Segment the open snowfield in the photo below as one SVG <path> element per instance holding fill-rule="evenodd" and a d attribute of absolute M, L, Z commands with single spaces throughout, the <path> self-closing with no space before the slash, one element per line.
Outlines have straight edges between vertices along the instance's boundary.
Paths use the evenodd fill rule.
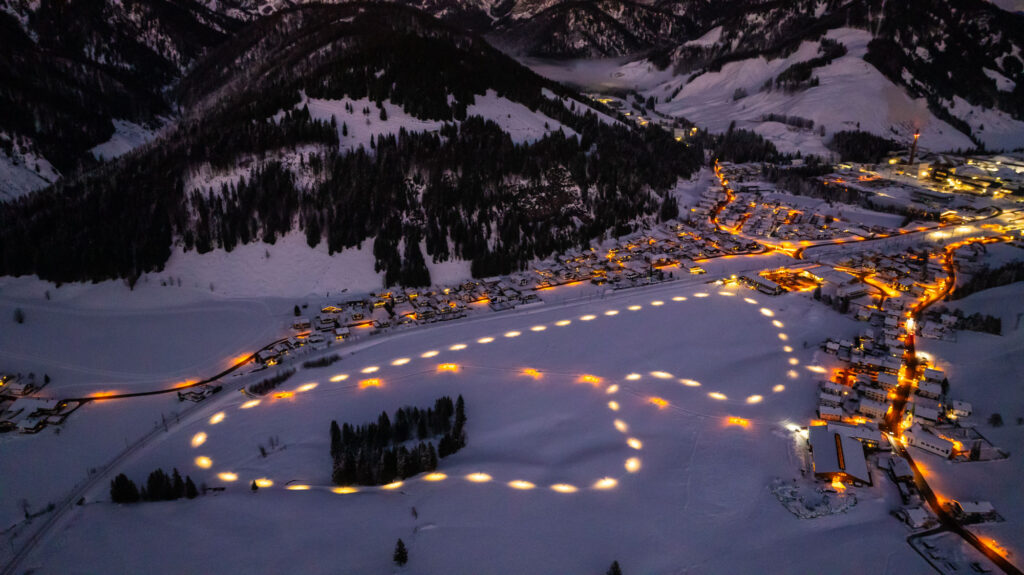
<path fill-rule="evenodd" d="M 105 484 L 93 492 L 23 565 L 42 573 L 323 572 L 381 573 L 391 571 L 390 553 L 398 536 L 410 547 L 410 573 L 590 573 L 603 571 L 614 558 L 633 573 L 810 572 L 855 573 L 920 572 L 925 564 L 904 542 L 906 531 L 887 514 L 896 502 L 886 481 L 857 491 L 860 503 L 848 513 L 810 521 L 791 516 L 766 489 L 771 479 L 800 477 L 800 461 L 786 423 L 804 423 L 814 412 L 816 373 L 806 369 L 824 335 L 856 328 L 853 323 L 799 295 L 771 298 L 742 289 L 723 293 L 716 286 L 675 284 L 580 303 L 415 330 L 385 339 L 325 369 L 302 370 L 282 387 L 297 395 L 241 409 L 245 397 L 223 393 L 120 469 L 138 481 L 155 467 L 175 467 L 210 486 L 228 486 L 227 492 L 190 501 L 119 506 L 110 504 Z M 442 395 L 463 394 L 467 403 L 469 446 L 441 462 L 438 482 L 415 477 L 396 489 L 363 488 L 353 495 L 329 492 L 328 422 L 362 423 L 405 405 L 425 406 Z M 262 459 L 257 448 L 277 435 L 283 447 Z M 275 485 L 250 494 L 247 484 L 255 478 L 270 478 Z M 312 486 L 307 492 L 284 489 L 289 483 Z M 359 381 L 378 378 L 381 385 L 361 388 Z M 195 466 L 197 456 L 210 458 L 208 469 Z M 747 419 L 747 425 L 729 425 L 729 416 Z M 457 371 L 438 371 L 442 363 L 458 364 Z M 540 370 L 539 379 L 523 374 L 526 367 Z"/>
<path fill-rule="evenodd" d="M 248 353 L 284 335 L 290 304 L 278 301 L 222 299 L 210 296 L 191 302 L 133 309 L 130 305 L 131 296 L 124 296 L 125 305 L 119 305 L 120 287 L 109 283 L 95 287 L 108 301 L 96 307 L 84 307 L 73 297 L 63 300 L 61 290 L 50 288 L 56 299 L 48 301 L 43 297 L 14 297 L 0 292 L 0 316 L 5 319 L 4 329 L 0 330 L 0 360 L 5 371 L 51 375 L 52 381 L 40 395 L 51 397 L 72 397 L 102 390 L 135 391 L 153 389 L 155 384 L 166 384 L 213 375 L 229 366 L 232 358 Z M 174 294 L 185 290 L 170 287 L 149 286 L 136 288 L 168 296 L 183 295 L 190 299 L 195 294 Z M 22 309 L 26 319 L 22 325 L 11 321 L 15 309 Z"/>

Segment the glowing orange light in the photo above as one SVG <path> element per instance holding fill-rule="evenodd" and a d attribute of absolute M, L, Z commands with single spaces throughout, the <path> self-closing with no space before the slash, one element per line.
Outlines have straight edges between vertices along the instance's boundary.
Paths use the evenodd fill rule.
<path fill-rule="evenodd" d="M 663 409 L 669 406 L 669 402 L 662 398 L 654 396 L 648 398 L 648 402 L 656 406 L 660 409 Z"/>
<path fill-rule="evenodd" d="M 596 489 L 602 490 L 613 489 L 618 483 L 616 479 L 607 477 L 600 479 L 592 485 Z"/>
<path fill-rule="evenodd" d="M 203 469 L 207 469 L 211 467 L 213 463 L 209 457 L 205 456 L 200 456 L 195 458 L 194 462 L 196 466 Z"/>
<path fill-rule="evenodd" d="M 635 438 L 627 438 L 627 445 L 633 449 L 638 450 L 642 449 L 643 444 L 639 439 Z"/>
<path fill-rule="evenodd" d="M 286 486 L 286 490 L 297 491 L 303 491 L 310 490 L 310 486 L 305 484 L 294 484 Z"/>
<path fill-rule="evenodd" d="M 759 395 L 752 395 L 746 398 L 746 403 L 751 404 L 755 404 L 759 403 L 763 400 L 763 396 Z"/>
<path fill-rule="evenodd" d="M 404 357 L 402 358 L 398 358 L 392 361 L 391 365 L 395 366 L 399 366 L 407 364 L 411 361 L 410 358 Z"/>
<path fill-rule="evenodd" d="M 528 481 L 522 480 L 513 480 L 508 483 L 508 486 L 514 489 L 523 490 L 529 490 L 534 488 L 536 485 Z"/>
<path fill-rule="evenodd" d="M 211 417 L 209 421 L 210 425 L 215 425 L 223 421 L 226 416 L 225 412 L 218 412 Z"/>
<path fill-rule="evenodd" d="M 306 392 L 316 388 L 318 384 L 314 382 L 310 382 L 302 385 L 295 390 L 297 392 Z"/>
<path fill-rule="evenodd" d="M 669 379 L 673 377 L 670 373 L 663 371 L 653 371 L 649 373 L 654 377 L 660 379 Z"/>
<path fill-rule="evenodd" d="M 382 381 L 377 378 L 372 378 L 359 381 L 359 388 L 364 389 L 372 387 L 382 387 Z"/>
<path fill-rule="evenodd" d="M 283 392 L 279 392 L 274 394 L 273 397 L 276 399 L 285 399 L 289 398 L 294 397 L 295 393 L 290 391 L 287 391 Z"/>
<path fill-rule="evenodd" d="M 394 490 L 399 488 L 403 485 L 403 481 L 396 481 L 379 487 L 384 490 Z"/>
<path fill-rule="evenodd" d="M 452 363 L 444 363 L 437 366 L 437 371 L 442 372 L 456 372 L 460 369 L 458 364 Z"/>
<path fill-rule="evenodd" d="M 613 422 L 616 429 L 621 432 L 624 433 L 628 432 L 628 426 L 623 420 L 617 419 Z"/>
<path fill-rule="evenodd" d="M 618 411 L 620 408 L 618 402 L 614 401 L 609 401 L 608 404 L 609 409 L 613 411 Z"/>
<path fill-rule="evenodd" d="M 637 373 L 631 373 L 627 375 L 625 379 L 629 380 L 630 381 L 634 381 L 638 380 L 642 378 L 641 374 Z"/>
<path fill-rule="evenodd" d="M 745 428 L 749 427 L 750 423 L 749 420 L 739 417 L 731 416 L 726 419 L 726 425 L 731 426 L 740 426 Z"/>
<path fill-rule="evenodd" d="M 831 484 L 832 488 L 838 491 L 845 491 L 846 487 L 840 479 L 834 478 Z"/>
<path fill-rule="evenodd" d="M 617 384 L 613 384 L 606 389 L 606 393 L 609 394 L 616 394 L 619 389 L 619 385 Z"/>
<path fill-rule="evenodd" d="M 557 492 L 562 493 L 573 493 L 579 490 L 578 488 L 572 485 L 568 484 L 555 484 L 550 486 L 551 489 Z"/>
<path fill-rule="evenodd" d="M 238 480 L 238 475 L 233 472 L 222 472 L 217 474 L 217 477 L 221 480 L 227 482 L 232 482 Z"/>
<path fill-rule="evenodd" d="M 581 321 L 591 321 L 597 318 L 595 317 L 597 316 L 590 314 L 582 316 L 580 318 Z"/>
<path fill-rule="evenodd" d="M 680 383 L 681 383 L 686 386 L 691 387 L 699 387 L 701 386 L 700 382 L 697 381 L 692 379 L 680 379 Z"/>
<path fill-rule="evenodd" d="M 434 472 L 436 473 L 431 473 L 423 476 L 423 480 L 433 482 L 441 481 L 447 478 L 446 474 L 438 472 Z"/>
<path fill-rule="evenodd" d="M 207 434 L 204 432 L 198 432 L 192 437 L 191 442 L 191 446 L 196 449 L 206 442 L 207 438 Z"/>
<path fill-rule="evenodd" d="M 240 406 L 241 409 L 249 409 L 254 407 L 260 404 L 261 400 L 257 399 L 253 399 L 242 404 Z"/>
<path fill-rule="evenodd" d="M 724 394 L 719 392 L 711 392 L 707 395 L 713 399 L 720 400 L 726 400 L 727 398 L 728 397 Z"/>
<path fill-rule="evenodd" d="M 491 476 L 485 473 L 478 472 L 476 473 L 472 473 L 466 476 L 467 480 L 478 483 L 488 482 L 492 480 Z"/>
<path fill-rule="evenodd" d="M 339 374 L 330 378 L 331 383 L 332 382 L 340 382 L 348 379 L 349 375 L 347 374 Z"/>
<path fill-rule="evenodd" d="M 484 337 L 477 340 L 477 342 L 481 344 L 486 344 L 490 343 L 494 341 L 494 337 Z"/>
<path fill-rule="evenodd" d="M 627 471 L 631 473 L 634 473 L 640 470 L 641 466 L 640 458 L 633 457 L 626 460 L 624 466 Z"/>
<path fill-rule="evenodd" d="M 579 378 L 581 382 L 589 383 L 593 385 L 599 385 L 602 381 L 600 377 L 593 375 L 589 374 L 585 374 Z"/>
<path fill-rule="evenodd" d="M 543 376 L 541 372 L 536 369 L 532 368 L 527 368 L 523 370 L 523 374 L 527 376 L 531 377 L 535 379 L 541 379 Z"/>
<path fill-rule="evenodd" d="M 431 358 L 436 356 L 440 353 L 436 350 L 432 350 L 422 353 L 420 357 L 425 358 Z"/>
<path fill-rule="evenodd" d="M 560 320 L 555 323 L 556 326 L 567 326 L 571 324 L 571 320 Z"/>
<path fill-rule="evenodd" d="M 357 493 L 359 489 L 352 487 L 335 487 L 330 490 L 336 494 L 348 494 Z"/>
<path fill-rule="evenodd" d="M 458 343 L 460 344 L 455 344 L 449 347 L 449 350 L 453 351 L 457 351 L 466 349 L 468 347 L 466 344 Z"/>
<path fill-rule="evenodd" d="M 273 486 L 274 482 L 267 478 L 259 478 L 254 480 L 255 484 L 260 488 L 268 488 Z"/>

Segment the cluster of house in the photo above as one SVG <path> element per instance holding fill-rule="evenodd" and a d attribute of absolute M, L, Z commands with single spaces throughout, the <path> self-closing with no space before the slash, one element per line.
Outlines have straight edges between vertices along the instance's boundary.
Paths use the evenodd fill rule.
<path fill-rule="evenodd" d="M 28 434 L 37 433 L 49 425 L 56 425 L 60 424 L 74 411 L 83 404 L 77 401 L 60 401 L 53 399 L 23 396 L 21 397 L 0 399 L 0 433 L 15 431 Z"/>
<path fill-rule="evenodd" d="M 901 322 L 901 312 L 939 288 L 948 274 L 938 253 L 908 251 L 897 254 L 888 254 L 875 251 L 869 251 L 847 256 L 835 263 L 832 270 L 814 271 L 823 280 L 821 296 L 830 301 L 839 300 L 849 302 L 849 310 L 859 321 L 883 322 L 887 330 L 895 329 Z M 882 303 L 878 304 L 878 297 L 884 297 Z"/>
<path fill-rule="evenodd" d="M 1024 193 L 1024 157 L 1020 154 L 1005 154 L 989 156 L 959 156 L 948 154 L 924 154 L 912 159 L 905 154 L 896 154 L 887 158 L 883 165 L 893 173 L 916 179 L 920 182 L 944 191 L 971 193 L 999 198 L 1008 195 Z"/>
<path fill-rule="evenodd" d="M 0 374 L 0 397 L 4 396 L 13 397 L 20 397 L 29 395 L 42 387 L 37 382 L 33 373 L 27 378 L 19 374 Z"/>
<path fill-rule="evenodd" d="M 906 322 L 887 327 L 883 337 L 879 337 L 876 328 L 865 328 L 856 342 L 844 339 L 825 341 L 824 350 L 834 355 L 846 364 L 844 369 L 836 371 L 832 379 L 821 383 L 818 404 L 818 416 L 823 421 L 882 421 L 893 408 L 892 404 L 905 373 L 903 358 L 905 349 L 903 343 L 907 333 Z M 944 457 L 950 457 L 964 450 L 960 442 L 944 435 L 936 426 L 972 415 L 972 407 L 968 402 L 946 399 L 948 382 L 943 371 L 925 366 L 921 379 L 911 383 L 913 391 L 907 401 L 901 426 L 906 443 Z"/>
<path fill-rule="evenodd" d="M 807 211 L 784 204 L 777 199 L 766 199 L 764 195 L 778 192 L 772 184 L 761 181 L 761 169 L 758 164 L 734 164 L 723 162 L 718 164 L 717 173 L 723 185 L 709 188 L 694 211 L 708 215 L 721 200 L 726 187 L 733 195 L 732 201 L 722 209 L 718 216 L 720 224 L 736 233 L 765 238 L 775 238 L 788 242 L 808 242 L 834 239 L 852 234 L 866 236 L 877 234 L 893 234 L 894 230 L 878 226 L 864 226 L 844 223 L 833 216 Z"/>

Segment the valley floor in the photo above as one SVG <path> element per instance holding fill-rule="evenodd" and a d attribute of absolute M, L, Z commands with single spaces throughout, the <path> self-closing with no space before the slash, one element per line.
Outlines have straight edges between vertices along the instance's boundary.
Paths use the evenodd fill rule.
<path fill-rule="evenodd" d="M 771 298 L 745 290 L 723 292 L 711 285 L 667 285 L 617 296 L 397 335 L 324 369 L 302 369 L 281 389 L 304 390 L 287 399 L 265 399 L 253 408 L 239 409 L 248 399 L 234 392 L 219 395 L 120 469 L 138 481 L 156 467 L 175 467 L 210 487 L 227 487 L 226 491 L 194 500 L 121 506 L 110 504 L 105 483 L 96 488 L 22 565 L 39 573 L 224 572 L 383 572 L 391 569 L 390 552 L 399 536 L 410 546 L 410 570 L 425 573 L 600 573 L 615 559 L 629 572 L 667 573 L 772 572 L 919 572 L 926 566 L 905 542 L 906 530 L 887 513 L 899 504 L 894 489 L 883 479 L 855 492 L 860 502 L 846 513 L 805 521 L 788 513 L 767 489 L 774 478 L 803 481 L 797 439 L 785 426 L 807 421 L 814 413 L 816 374 L 803 368 L 818 360 L 817 343 L 849 321 L 802 296 Z M 469 444 L 439 465 L 440 482 L 413 478 L 392 490 L 365 488 L 351 495 L 330 492 L 329 421 L 361 423 L 405 405 L 425 406 L 438 396 L 460 394 L 467 400 Z M 251 494 L 247 485 L 255 478 L 270 478 L 275 485 Z M 281 447 L 263 458 L 258 449 L 278 437 Z M 134 408 L 129 403 L 106 403 L 123 414 Z M 208 470 L 195 466 L 199 455 L 212 460 Z M 437 369 L 443 363 L 457 363 L 457 372 Z M 542 372 L 538 380 L 523 373 L 527 367 Z M 360 386 L 366 379 L 379 379 L 381 386 Z M 311 486 L 302 492 L 285 489 L 296 484 Z"/>

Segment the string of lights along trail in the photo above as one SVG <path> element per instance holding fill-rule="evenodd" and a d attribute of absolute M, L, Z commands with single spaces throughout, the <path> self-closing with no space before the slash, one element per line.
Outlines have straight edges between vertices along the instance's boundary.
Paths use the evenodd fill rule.
<path fill-rule="evenodd" d="M 622 404 L 617 395 L 627 390 L 658 410 L 676 408 L 667 400 L 627 386 L 649 376 L 657 380 L 675 380 L 684 387 L 702 388 L 704 384 L 693 379 L 679 378 L 667 371 L 651 371 L 646 374 L 634 372 L 621 377 L 621 381 L 615 381 L 603 376 L 586 373 L 567 373 L 528 367 L 519 369 L 482 367 L 452 362 L 433 363 L 443 353 L 464 351 L 471 346 L 467 343 L 455 343 L 443 350 L 437 349 L 427 350 L 415 357 L 398 357 L 386 367 L 399 367 L 418 361 L 431 360 L 433 365 L 422 371 L 393 378 L 398 380 L 429 372 L 457 375 L 470 370 L 499 370 L 517 373 L 525 378 L 561 381 L 572 384 L 586 384 L 580 387 L 607 396 L 607 407 L 612 417 L 612 425 L 623 437 L 632 454 L 624 460 L 622 466 L 627 475 L 639 472 L 642 467 L 641 453 L 644 444 L 640 438 L 630 435 L 630 424 L 619 414 Z M 431 484 L 449 480 L 462 480 L 472 483 L 503 484 L 511 489 L 528 490 L 544 487 L 520 478 L 498 478 L 482 469 L 456 478 L 441 472 L 433 472 L 380 486 L 324 486 L 290 482 L 264 477 L 242 478 L 236 471 L 215 469 L 215 462 L 209 455 L 197 455 L 192 462 L 197 468 L 210 471 L 219 482 L 230 483 L 239 481 L 252 482 L 261 489 L 280 486 L 289 491 L 328 491 L 338 494 L 391 491 L 413 483 Z M 564 319 L 548 324 L 535 325 L 526 330 L 510 330 L 498 336 L 480 337 L 472 345 L 485 345 L 572 325 L 573 321 L 584 322 L 605 321 L 621 314 L 642 311 L 644 306 L 635 304 L 622 309 L 609 309 L 600 314 L 586 314 L 574 319 Z M 331 386 L 327 388 L 368 392 L 385 386 L 387 380 L 381 375 L 382 365 L 368 365 L 352 373 L 339 373 L 327 379 L 330 384 L 345 384 L 342 388 Z M 784 376 L 790 380 L 799 378 L 798 367 L 800 363 L 788 341 L 783 324 L 769 307 L 759 307 L 759 313 L 775 327 L 790 368 Z M 269 408 L 275 400 L 282 400 L 324 389 L 319 382 L 306 382 L 290 390 L 270 394 L 270 399 L 249 399 L 236 407 L 241 410 Z M 615 488 L 624 477 L 619 473 L 596 478 L 584 486 L 567 483 L 555 483 L 545 487 L 558 493 L 574 493 L 582 489 L 606 490 Z M 722 290 L 715 292 L 704 291 L 649 302 L 648 307 L 657 309 L 668 304 L 719 296 L 740 299 L 750 305 L 761 305 L 752 297 L 740 297 L 735 291 Z M 214 427 L 227 421 L 227 411 L 221 411 L 208 418 L 208 427 L 194 434 L 190 440 L 190 446 L 199 452 L 210 438 Z M 762 402 L 765 395 L 755 394 L 739 399 L 730 399 L 724 392 L 713 390 L 706 393 L 714 401 L 743 403 L 750 405 Z M 725 416 L 723 423 L 727 426 L 751 427 L 752 419 L 736 416 Z M 765 390 L 764 394 L 785 392 L 785 384 L 778 383 Z M 807 370 L 816 373 L 827 372 L 822 366 L 804 366 Z M 688 411 L 688 415 L 699 417 L 712 417 Z"/>

